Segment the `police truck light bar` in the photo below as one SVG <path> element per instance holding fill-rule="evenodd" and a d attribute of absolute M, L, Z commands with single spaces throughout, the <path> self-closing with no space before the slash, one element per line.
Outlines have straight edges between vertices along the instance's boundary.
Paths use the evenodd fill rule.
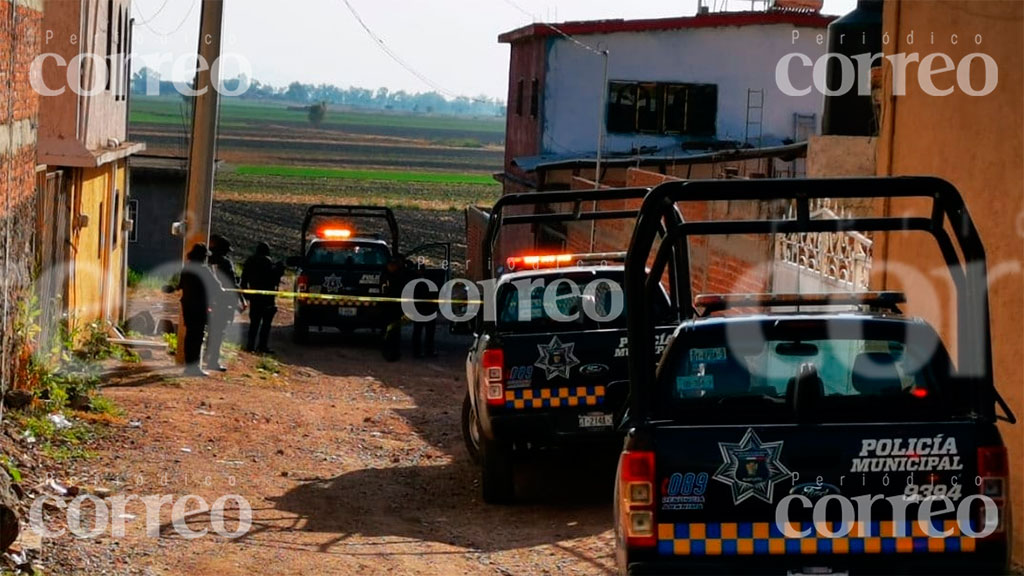
<path fill-rule="evenodd" d="M 799 294 L 794 293 L 742 294 L 704 294 L 696 296 L 693 306 L 703 309 L 705 315 L 731 308 L 742 307 L 758 307 L 829 306 L 867 306 L 898 311 L 897 306 L 906 302 L 905 293 L 892 291 L 870 291 L 854 293 L 821 293 Z"/>
<path fill-rule="evenodd" d="M 557 254 L 533 255 L 510 257 L 506 260 L 508 270 L 527 269 L 554 268 L 569 265 L 581 265 L 585 263 L 593 263 L 613 261 L 624 261 L 626 252 L 603 252 L 601 253 Z"/>
<path fill-rule="evenodd" d="M 326 239 L 347 239 L 351 237 L 352 233 L 350 229 L 330 228 L 324 228 L 319 231 L 319 237 Z"/>

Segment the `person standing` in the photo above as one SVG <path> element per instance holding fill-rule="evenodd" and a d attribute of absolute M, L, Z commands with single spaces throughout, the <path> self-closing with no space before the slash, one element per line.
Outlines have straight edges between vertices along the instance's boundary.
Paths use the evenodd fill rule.
<path fill-rule="evenodd" d="M 261 241 L 257 246 L 254 254 L 244 262 L 240 285 L 243 290 L 274 292 L 278 290 L 285 268 L 281 262 L 274 263 L 270 256 L 271 252 L 269 244 Z M 248 296 L 250 325 L 248 330 L 246 351 L 273 354 L 269 347 L 269 340 L 273 319 L 277 311 L 274 294 L 252 294 Z"/>
<path fill-rule="evenodd" d="M 414 294 L 418 311 L 426 317 L 432 317 L 431 320 L 413 322 L 413 328 L 412 341 L 414 358 L 437 357 L 435 349 L 435 335 L 437 324 L 437 315 L 439 307 L 436 301 L 437 295 L 431 293 L 425 282 L 420 282 L 416 287 Z M 417 265 L 415 276 L 419 278 L 428 278 L 428 272 L 424 265 Z"/>
<path fill-rule="evenodd" d="M 207 370 L 226 371 L 225 367 L 220 364 L 221 347 L 228 327 L 233 322 L 236 309 L 244 310 L 246 306 L 244 297 L 237 291 L 239 287 L 234 264 L 229 255 L 233 250 L 230 241 L 221 235 L 212 235 L 210 241 L 210 266 L 220 284 L 225 291 L 212 306 L 205 359 Z"/>
<path fill-rule="evenodd" d="M 186 262 L 180 274 L 179 287 L 182 293 L 180 300 L 185 329 L 184 342 L 185 376 L 204 377 L 208 375 L 200 366 L 200 359 L 204 336 L 209 318 L 209 313 L 212 303 L 223 297 L 223 291 L 216 278 L 206 264 L 209 252 L 205 244 L 197 242 L 186 256 Z"/>

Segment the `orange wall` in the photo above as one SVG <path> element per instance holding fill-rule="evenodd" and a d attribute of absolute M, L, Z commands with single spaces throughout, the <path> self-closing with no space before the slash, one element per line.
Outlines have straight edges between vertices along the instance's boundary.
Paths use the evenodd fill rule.
<path fill-rule="evenodd" d="M 957 87 L 950 96 L 926 95 L 917 82 L 917 64 L 910 64 L 906 96 L 892 96 L 891 65 L 882 70 L 886 79 L 878 154 L 879 175 L 938 175 L 952 182 L 964 195 L 970 213 L 978 226 L 988 255 L 995 377 L 998 388 L 1019 417 L 1024 417 L 1024 329 L 1020 326 L 1024 313 L 1022 265 L 1024 258 L 1024 89 L 1024 3 L 1019 0 L 964 0 L 937 2 L 886 0 L 884 29 L 892 40 L 884 49 L 886 53 L 919 52 L 922 58 L 932 52 L 945 52 L 956 62 L 970 52 L 984 52 L 998 63 L 998 86 L 987 96 L 968 96 Z M 1001 428 L 1010 451 L 1014 504 L 1016 561 L 1021 563 L 1024 546 L 1024 424 Z M 884 258 L 920 271 L 941 267 L 930 239 L 890 238 Z M 939 311 L 948 306 L 949 290 L 935 288 L 938 306 L 911 306 L 908 312 L 925 317 L 943 329 L 944 336 L 951 345 L 956 323 Z M 972 85 L 977 89 L 984 85 L 982 67 L 978 64 L 971 69 Z M 945 88 L 955 84 L 954 71 L 936 77 L 936 87 Z M 910 288 L 912 293 L 938 286 L 933 281 Z M 977 47 L 972 38 L 981 33 L 983 43 Z M 907 45 L 907 35 L 914 31 L 914 45 Z M 898 214 L 905 206 L 893 204 L 891 211 Z M 949 44 L 953 33 L 958 34 L 958 45 Z M 934 32 L 935 46 L 927 43 Z"/>

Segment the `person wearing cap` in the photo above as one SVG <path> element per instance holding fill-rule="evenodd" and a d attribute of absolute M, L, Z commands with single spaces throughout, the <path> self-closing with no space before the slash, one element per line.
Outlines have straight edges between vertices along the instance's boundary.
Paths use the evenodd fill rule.
<path fill-rule="evenodd" d="M 228 327 L 233 322 L 236 309 L 246 310 L 245 298 L 238 291 L 239 287 L 234 264 L 229 255 L 233 252 L 231 242 L 222 235 L 213 235 L 210 239 L 210 253 L 209 264 L 217 279 L 225 291 L 222 295 L 211 307 L 211 311 L 205 359 L 207 370 L 226 371 L 225 367 L 220 364 L 221 347 Z"/>
<path fill-rule="evenodd" d="M 197 242 L 186 256 L 186 261 L 181 272 L 178 288 L 182 293 L 180 301 L 185 328 L 184 343 L 185 375 L 201 377 L 208 374 L 199 366 L 204 335 L 208 323 L 211 304 L 223 297 L 224 292 L 213 273 L 206 265 L 209 252 L 205 244 Z"/>
<path fill-rule="evenodd" d="M 251 290 L 267 292 L 277 292 L 285 269 L 283 263 L 272 261 L 270 245 L 261 241 L 257 246 L 254 254 L 244 262 L 240 285 L 243 290 Z M 248 296 L 250 325 L 248 329 L 246 351 L 273 354 L 269 347 L 269 339 L 273 319 L 277 311 L 274 294 L 253 294 Z"/>

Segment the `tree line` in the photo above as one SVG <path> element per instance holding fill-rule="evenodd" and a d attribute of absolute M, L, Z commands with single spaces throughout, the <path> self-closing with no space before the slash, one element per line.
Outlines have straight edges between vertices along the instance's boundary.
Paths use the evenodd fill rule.
<path fill-rule="evenodd" d="M 503 100 L 482 95 L 475 97 L 460 96 L 450 99 L 435 91 L 410 93 L 404 90 L 392 91 L 383 86 L 375 90 L 359 87 L 343 88 L 328 84 L 308 84 L 294 81 L 287 86 L 275 86 L 241 76 L 222 81 L 224 95 L 244 100 L 269 101 L 303 105 L 326 104 L 360 109 L 391 110 L 428 114 L 491 116 L 505 117 L 506 106 Z M 174 82 L 162 79 L 158 71 L 145 67 L 134 73 L 132 80 L 132 94 L 145 95 L 150 84 L 159 88 L 159 94 L 178 94 Z M 248 90 L 241 91 L 247 83 Z M 228 95 L 240 92 L 238 96 Z"/>

